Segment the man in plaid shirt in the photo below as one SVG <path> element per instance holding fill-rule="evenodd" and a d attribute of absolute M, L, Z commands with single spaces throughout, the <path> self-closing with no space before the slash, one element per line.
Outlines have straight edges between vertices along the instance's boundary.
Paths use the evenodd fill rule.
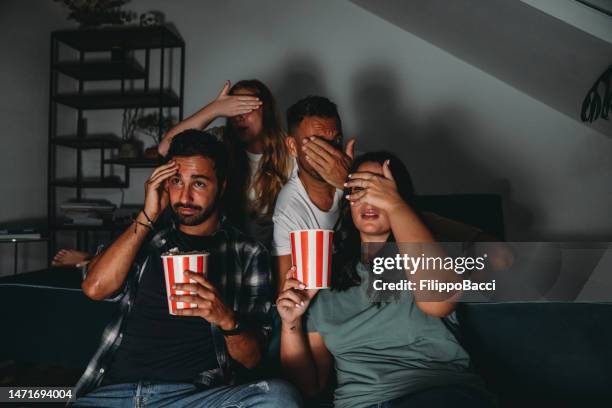
<path fill-rule="evenodd" d="M 271 330 L 269 315 L 273 293 L 268 255 L 263 245 L 249 239 L 223 219 L 219 206 L 226 185 L 227 157 L 224 146 L 211 135 L 198 130 L 186 130 L 174 138 L 167 156 L 167 163 L 155 169 L 145 184 L 145 205 L 131 226 L 106 249 L 91 260 L 81 289 L 93 300 L 115 300 L 119 302 L 118 316 L 104 331 L 101 344 L 78 383 L 76 406 L 116 407 L 133 406 L 212 407 L 225 406 L 290 408 L 300 406 L 300 396 L 289 384 L 278 379 L 236 385 L 236 372 L 247 371 L 259 364 Z M 189 273 L 192 283 L 177 283 L 174 288 L 193 294 L 172 296 L 171 300 L 196 304 L 198 308 L 178 310 L 176 316 L 170 315 L 168 309 L 161 254 L 175 247 L 182 252 L 209 251 L 207 275 Z M 162 221 L 162 214 L 171 214 L 173 222 Z"/>

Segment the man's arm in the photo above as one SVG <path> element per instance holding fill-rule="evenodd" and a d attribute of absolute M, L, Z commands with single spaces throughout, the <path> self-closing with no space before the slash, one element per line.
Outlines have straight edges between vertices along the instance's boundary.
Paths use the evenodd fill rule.
<path fill-rule="evenodd" d="M 186 271 L 185 274 L 196 283 L 174 284 L 177 290 L 195 293 L 195 295 L 175 295 L 171 297 L 172 300 L 198 304 L 197 308 L 176 310 L 178 316 L 197 316 L 201 317 L 225 331 L 229 331 L 235 329 L 237 321 L 236 313 L 225 303 L 217 289 L 201 274 Z M 240 334 L 224 336 L 229 355 L 236 361 L 247 368 L 253 368 L 261 361 L 265 340 L 259 328 L 247 325 Z M 247 324 L 252 322 L 246 321 L 241 323 Z"/>
<path fill-rule="evenodd" d="M 153 223 L 168 203 L 168 196 L 164 188 L 164 182 L 177 172 L 178 167 L 174 161 L 170 162 L 155 169 L 145 184 L 145 207 L 138 215 L 133 223 L 103 252 L 92 259 L 88 266 L 88 273 L 81 286 L 85 295 L 95 300 L 103 300 L 121 288 L 124 283 L 137 254 L 149 231 L 149 218 Z"/>
<path fill-rule="evenodd" d="M 272 274 L 269 254 L 261 244 L 253 248 L 245 247 L 250 259 L 247 264 L 242 278 L 241 293 L 238 308 L 241 318 L 246 319 L 240 322 L 247 330 L 239 335 L 225 336 L 228 351 L 234 360 L 238 361 L 246 367 L 251 368 L 260 362 L 265 350 L 272 328 L 271 308 L 274 301 L 274 290 L 272 286 Z"/>
<path fill-rule="evenodd" d="M 229 355 L 236 361 L 247 368 L 254 368 L 261 360 L 265 343 L 266 343 L 259 331 L 251 328 L 244 332 L 237 335 L 229 336 L 225 336 L 225 340 Z"/>
<path fill-rule="evenodd" d="M 285 281 L 285 277 L 292 264 L 290 248 L 290 231 L 299 229 L 287 208 L 287 203 L 281 203 L 281 199 L 278 199 L 276 205 L 273 217 L 272 216 L 273 224 L 272 263 L 276 286 L 275 291 L 276 294 L 280 293 Z"/>
<path fill-rule="evenodd" d="M 181 284 L 175 284 L 176 289 L 194 293 L 194 295 L 176 295 L 171 298 L 177 301 L 194 303 L 198 305 L 196 309 L 184 309 L 176 311 L 178 315 L 193 316 L 199 316 L 225 331 L 230 331 L 236 328 L 237 321 L 243 330 L 238 334 L 224 336 L 229 355 L 236 361 L 247 368 L 253 368 L 260 362 L 266 343 L 267 335 L 271 329 L 270 311 L 273 300 L 270 265 L 267 251 L 261 246 L 256 247 L 248 246 L 243 250 L 249 257 L 242 274 L 241 292 L 239 294 L 238 310 L 234 310 L 232 306 L 226 304 L 219 292 L 210 281 L 200 274 L 185 272 L 195 283 Z"/>
<path fill-rule="evenodd" d="M 230 117 L 248 113 L 262 105 L 257 96 L 233 96 L 228 94 L 231 86 L 230 81 L 226 81 L 220 93 L 215 99 L 192 115 L 177 124 L 166 133 L 159 145 L 158 151 L 162 157 L 166 155 L 173 137 L 185 130 L 190 129 L 196 129 L 201 130 L 205 128 L 214 120 L 219 117 Z"/>
<path fill-rule="evenodd" d="M 92 259 L 89 264 L 87 276 L 81 285 L 82 289 L 86 296 L 94 300 L 102 300 L 114 293 L 122 287 L 131 268 L 137 254 L 143 242 L 149 231 L 147 227 L 136 224 L 136 228 L 132 224 L 103 252 Z M 146 225 L 147 221 L 142 213 L 139 213 L 136 219 Z"/>

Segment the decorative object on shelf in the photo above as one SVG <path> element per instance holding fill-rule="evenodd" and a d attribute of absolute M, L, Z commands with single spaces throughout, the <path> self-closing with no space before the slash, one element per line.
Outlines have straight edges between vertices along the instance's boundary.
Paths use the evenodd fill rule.
<path fill-rule="evenodd" d="M 174 115 L 166 115 L 162 114 L 161 119 L 158 111 L 147 114 L 141 115 L 135 118 L 135 129 L 141 133 L 152 138 L 155 144 L 159 145 L 164 134 L 173 127 L 176 122 Z"/>
<path fill-rule="evenodd" d="M 157 160 L 161 159 L 162 156 L 159 154 L 158 150 L 158 146 L 153 146 L 148 148 L 147 147 L 144 151 L 143 156 L 145 159 Z"/>
<path fill-rule="evenodd" d="M 122 133 L 122 142 L 119 148 L 118 157 L 121 158 L 137 158 L 141 156 L 142 149 L 143 145 L 142 141 L 135 138 L 136 120 L 139 116 L 140 108 L 129 108 L 123 110 Z"/>
<path fill-rule="evenodd" d="M 140 26 L 144 27 L 157 26 L 164 24 L 164 14 L 159 11 L 148 11 L 140 15 Z"/>
<path fill-rule="evenodd" d="M 601 117 L 602 119 L 609 120 L 609 114 L 612 107 L 612 64 L 598 79 L 588 92 L 582 104 L 581 117 L 581 121 L 591 123 Z"/>
<path fill-rule="evenodd" d="M 68 19 L 73 20 L 79 23 L 79 28 L 89 28 L 98 27 L 104 25 L 121 25 L 129 23 L 135 19 L 136 13 L 130 11 L 122 10 L 122 7 L 130 0 L 53 0 L 63 4 L 69 10 Z"/>
<path fill-rule="evenodd" d="M 143 150 L 142 142 L 136 139 L 131 139 L 133 140 L 122 142 L 119 148 L 118 157 L 123 159 L 132 158 L 137 158 L 141 156 L 142 148 Z"/>

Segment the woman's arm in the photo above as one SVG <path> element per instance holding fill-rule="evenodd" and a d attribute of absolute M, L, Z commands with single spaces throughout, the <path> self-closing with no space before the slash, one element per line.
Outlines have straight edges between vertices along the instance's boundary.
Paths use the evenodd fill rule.
<path fill-rule="evenodd" d="M 444 257 L 442 250 L 433 245 L 427 245 L 435 242 L 432 234 L 409 205 L 402 200 L 401 202 L 388 213 L 393 234 L 397 243 L 424 243 L 422 253 L 428 256 L 439 256 Z M 426 301 L 418 300 L 419 294 L 417 291 L 415 301 L 417 305 L 424 313 L 437 317 L 444 317 L 452 313 L 456 305 L 457 294 L 443 301 Z M 430 294 L 424 291 L 419 292 L 427 298 L 434 298 L 440 295 L 437 293 Z M 417 271 L 414 276 L 423 277 L 423 272 L 430 272 L 426 270 L 424 271 Z M 446 273 L 444 277 L 449 276 Z"/>
<path fill-rule="evenodd" d="M 326 388 L 332 364 L 332 357 L 325 345 L 322 336 L 315 332 L 306 334 L 302 326 L 302 317 L 318 289 L 305 289 L 305 285 L 292 277 L 296 267 L 292 267 L 286 274 L 283 288 L 277 300 L 277 309 L 282 321 L 280 352 L 281 365 L 286 377 L 308 398 L 315 397 Z"/>
<path fill-rule="evenodd" d="M 173 137 L 185 130 L 190 129 L 196 129 L 200 130 L 204 129 L 214 120 L 219 117 L 230 117 L 248 113 L 257 108 L 262 104 L 257 96 L 238 95 L 234 96 L 228 94 L 231 86 L 230 81 L 226 81 L 220 93 L 215 99 L 192 115 L 180 122 L 169 130 L 165 135 L 158 147 L 158 151 L 162 157 L 166 155 Z"/>
<path fill-rule="evenodd" d="M 352 193 L 346 197 L 351 203 L 351 205 L 370 204 L 385 211 L 388 215 L 392 232 L 396 242 L 400 244 L 424 244 L 419 254 L 426 251 L 428 256 L 444 256 L 443 250 L 434 245 L 435 241 L 431 233 L 411 207 L 402 199 L 397 190 L 397 186 L 389 167 L 389 160 L 382 164 L 383 175 L 366 172 L 360 172 L 349 175 L 350 180 L 344 186 L 354 188 L 361 188 L 362 190 Z M 438 317 L 445 317 L 454 310 L 457 299 L 461 293 L 453 294 L 450 298 L 433 301 L 423 301 L 418 298 L 436 299 L 439 294 L 425 291 L 415 291 L 415 301 L 417 305 L 424 313 Z M 425 271 L 419 270 L 414 275 L 410 275 L 410 279 L 415 279 Z"/>
<path fill-rule="evenodd" d="M 301 319 L 294 325 L 290 326 L 283 324 L 281 334 L 281 363 L 284 375 L 290 381 L 300 390 L 305 397 L 309 398 L 313 398 L 317 396 L 326 388 L 328 383 L 333 361 L 330 353 L 324 343 L 323 337 L 319 333 L 315 332 L 305 333 L 301 324 Z"/>

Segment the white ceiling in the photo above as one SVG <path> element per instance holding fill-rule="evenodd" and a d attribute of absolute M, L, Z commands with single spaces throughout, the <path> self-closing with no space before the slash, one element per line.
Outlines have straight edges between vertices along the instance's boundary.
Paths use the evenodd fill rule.
<path fill-rule="evenodd" d="M 596 80 L 612 63 L 612 18 L 571 0 L 485 0 L 407 0 L 351 0 L 354 4 L 461 59 L 536 99 L 580 122 L 580 110 L 585 96 Z M 612 138 L 612 120 L 599 119 L 591 124 L 584 124 Z M 558 5 L 567 2 L 569 7 L 552 7 L 553 2 Z"/>
<path fill-rule="evenodd" d="M 612 0 L 540 0 L 520 0 L 523 2 L 537 9 L 607 42 L 612 43 Z M 592 7 L 587 6 L 592 4 Z"/>

